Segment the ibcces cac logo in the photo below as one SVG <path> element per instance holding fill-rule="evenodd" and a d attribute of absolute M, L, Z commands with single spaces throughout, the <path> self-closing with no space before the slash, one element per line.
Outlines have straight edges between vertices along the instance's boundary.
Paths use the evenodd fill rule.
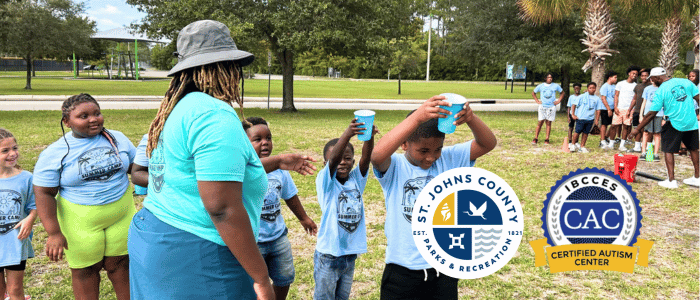
<path fill-rule="evenodd" d="M 545 239 L 530 241 L 536 256 L 536 266 L 545 266 L 548 259 L 551 273 L 575 270 L 609 270 L 632 273 L 635 263 L 646 266 L 649 252 L 653 242 L 638 239 L 642 216 L 639 201 L 629 185 L 618 176 L 609 171 L 593 168 L 573 172 L 559 180 L 551 189 L 544 203 L 542 219 Z M 639 259 L 637 260 L 638 249 L 632 246 L 639 246 Z"/>
<path fill-rule="evenodd" d="M 490 275 L 505 266 L 517 251 L 523 236 L 523 214 L 518 197 L 509 185 L 497 175 L 483 169 L 471 167 L 447 170 L 434 178 L 423 188 L 414 205 L 412 228 L 415 242 L 423 258 L 437 270 L 454 278 L 475 279 Z"/>

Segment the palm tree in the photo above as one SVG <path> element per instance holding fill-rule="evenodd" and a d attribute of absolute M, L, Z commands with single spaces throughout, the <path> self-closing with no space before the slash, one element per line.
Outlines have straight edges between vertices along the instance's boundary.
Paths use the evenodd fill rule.
<path fill-rule="evenodd" d="M 583 65 L 582 70 L 585 71 L 592 68 L 592 81 L 597 83 L 599 87 L 602 86 L 605 69 L 605 58 L 619 51 L 608 48 L 614 38 L 614 32 L 616 28 L 616 24 L 612 21 L 610 7 L 606 0 L 516 0 L 521 12 L 520 18 L 536 25 L 550 23 L 560 20 L 569 15 L 578 7 L 582 7 L 586 6 L 586 18 L 584 24 L 584 33 L 587 37 L 581 40 L 583 45 L 587 48 L 581 52 L 590 52 L 590 59 Z"/>
<path fill-rule="evenodd" d="M 693 39 L 691 42 L 695 54 L 695 58 L 694 67 L 696 69 L 700 68 L 700 16 L 700 12 L 694 16 L 693 20 L 694 34 Z"/>

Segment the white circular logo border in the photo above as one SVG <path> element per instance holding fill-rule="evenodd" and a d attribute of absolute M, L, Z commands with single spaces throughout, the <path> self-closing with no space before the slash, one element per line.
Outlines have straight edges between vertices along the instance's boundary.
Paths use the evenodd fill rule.
<path fill-rule="evenodd" d="M 414 204 L 413 211 L 412 234 L 417 247 L 423 258 L 434 268 L 440 272 L 455 278 L 466 279 L 475 279 L 484 277 L 495 273 L 507 264 L 517 252 L 524 234 L 524 223 L 522 207 L 514 190 L 499 176 L 489 171 L 474 167 L 463 167 L 446 171 L 431 180 L 422 190 Z M 494 248 L 479 259 L 465 260 L 456 258 L 446 253 L 439 245 L 435 239 L 433 231 L 433 217 L 441 202 L 446 196 L 464 190 L 472 190 L 480 192 L 492 199 L 496 203 L 503 218 L 503 227 L 501 236 Z M 458 184 L 453 181 L 455 176 L 462 176 L 463 182 Z M 511 203 L 506 206 L 502 200 L 506 195 Z M 475 225 L 454 225 L 455 228 L 467 228 Z M 453 184 L 449 186 L 443 185 L 443 181 L 450 179 Z M 499 186 L 504 192 L 500 197 L 496 193 Z M 492 190 L 486 187 L 490 181 L 494 183 Z M 444 264 L 436 260 L 437 255 L 444 259 Z M 436 193 L 436 187 L 441 187 L 440 194 Z M 510 235 L 509 232 L 518 232 L 520 235 Z M 425 222 L 418 222 L 421 217 L 425 217 Z M 498 258 L 495 263 L 491 263 L 497 254 Z M 514 216 L 517 222 L 508 220 Z M 467 174 L 471 180 L 467 184 Z M 435 255 L 431 254 L 432 249 L 436 251 Z M 509 244 L 506 244 L 507 238 L 511 240 Z M 516 212 L 507 212 L 513 208 Z M 465 267 L 461 272 L 460 267 Z M 428 244 L 424 241 L 428 239 Z M 431 245 L 429 250 L 427 245 Z M 505 246 L 507 250 L 503 251 Z M 475 266 L 477 270 L 473 270 Z"/>

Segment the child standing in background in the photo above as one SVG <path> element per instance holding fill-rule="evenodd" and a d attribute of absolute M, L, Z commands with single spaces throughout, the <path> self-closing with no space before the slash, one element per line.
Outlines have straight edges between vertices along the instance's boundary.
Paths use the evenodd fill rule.
<path fill-rule="evenodd" d="M 257 242 L 261 254 L 266 263 L 269 275 L 273 282 L 273 289 L 275 293 L 276 299 L 286 299 L 291 284 L 294 280 L 295 274 L 291 245 L 287 237 L 288 230 L 281 214 L 281 207 L 280 198 L 285 200 L 286 204 L 295 215 L 308 234 L 313 235 L 317 234 L 317 227 L 313 220 L 307 215 L 297 195 L 298 191 L 288 171 L 275 167 L 271 167 L 269 163 L 263 162 L 268 178 L 268 185 L 262 209 L 260 227 Z M 258 156 L 262 159 L 270 157 L 273 149 L 272 136 L 267 123 L 264 119 L 257 117 L 252 117 L 243 122 L 243 127 Z"/>
<path fill-rule="evenodd" d="M 353 119 L 349 126 L 339 138 L 333 139 L 326 144 L 323 151 L 325 166 L 317 175 L 316 184 L 318 199 L 322 212 L 322 218 L 320 231 L 314 256 L 314 277 L 315 283 L 314 300 L 348 299 L 350 295 L 357 255 L 367 252 L 367 242 L 363 199 L 362 195 L 367 182 L 370 159 L 374 144 L 374 136 L 377 132 L 376 127 L 364 129 L 360 126 L 365 123 L 357 123 L 357 119 Z M 363 144 L 362 154 L 358 166 L 354 168 L 354 148 L 349 142 L 352 136 L 361 134 L 365 130 L 372 130 L 372 137 Z"/>
<path fill-rule="evenodd" d="M 585 147 L 589 133 L 597 119 L 599 118 L 600 112 L 597 108 L 601 105 L 601 99 L 594 94 L 598 85 L 594 82 L 590 82 L 587 86 L 587 93 L 584 94 L 575 99 L 572 105 L 572 111 L 574 111 L 573 117 L 576 121 L 576 128 L 574 136 L 574 140 L 578 140 L 579 135 L 582 133 L 581 144 L 576 143 L 574 149 L 570 148 L 571 151 L 577 150 L 583 153 L 588 153 L 588 151 Z"/>
<path fill-rule="evenodd" d="M 37 216 L 35 201 L 32 184 L 32 174 L 22 169 L 17 163 L 19 155 L 17 143 L 13 135 L 7 130 L 0 128 L 0 295 L 9 296 L 9 300 L 18 300 L 25 299 L 23 284 L 24 273 L 27 259 L 35 257 L 31 242 L 33 225 Z"/>
<path fill-rule="evenodd" d="M 460 112 L 455 115 L 455 125 L 467 124 L 474 134 L 474 140 L 447 147 L 443 149 L 445 134 L 438 130 L 438 118 L 445 118 L 450 112 L 438 106 L 450 106 L 443 96 L 434 96 L 408 115 L 405 120 L 381 138 L 372 154 L 372 163 L 375 175 L 382 186 L 386 203 L 385 233 L 387 238 L 386 265 L 381 282 L 381 299 L 458 299 L 458 280 L 445 275 L 441 275 L 421 256 L 413 239 L 411 227 L 413 206 L 418 195 L 430 180 L 445 171 L 456 168 L 474 166 L 475 160 L 493 149 L 496 145 L 496 139 L 489 127 L 474 114 L 467 103 Z M 393 153 L 400 147 L 404 150 L 404 154 Z"/>
<path fill-rule="evenodd" d="M 578 140 L 574 140 L 572 135 L 576 122 L 575 118 L 572 118 L 573 112 L 571 109 L 572 104 L 576 98 L 580 96 L 581 87 L 581 83 L 575 83 L 573 86 L 575 94 L 571 95 L 568 99 L 567 104 L 568 126 L 568 136 L 569 144 L 568 144 L 570 151 L 575 148 L 575 144 L 578 143 Z"/>

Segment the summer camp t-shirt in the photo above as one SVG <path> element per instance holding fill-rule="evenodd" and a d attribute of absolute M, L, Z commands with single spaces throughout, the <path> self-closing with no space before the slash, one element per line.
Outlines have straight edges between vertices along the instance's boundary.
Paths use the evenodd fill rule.
<path fill-rule="evenodd" d="M 141 140 L 136 148 L 136 152 L 134 160 L 134 163 L 141 166 L 145 167 L 149 166 L 148 162 L 148 158 L 146 153 L 148 141 L 148 134 L 144 134 Z"/>
<path fill-rule="evenodd" d="M 29 237 L 23 240 L 18 240 L 19 229 L 13 229 L 20 221 L 27 217 L 31 211 L 36 209 L 32 183 L 32 174 L 27 171 L 21 171 L 20 173 L 9 178 L 0 178 L 0 267 L 19 265 L 21 261 L 34 257 L 34 253 L 31 241 L 33 233 L 30 233 Z"/>
<path fill-rule="evenodd" d="M 413 165 L 406 159 L 405 154 L 394 153 L 391 157 L 391 164 L 385 173 L 381 174 L 378 170 L 374 169 L 374 173 L 383 189 L 386 207 L 385 234 L 387 238 L 386 263 L 397 264 L 412 270 L 427 269 L 431 267 L 421 256 L 414 242 L 411 227 L 413 206 L 421 191 L 429 181 L 446 170 L 462 167 L 473 167 L 476 162 L 470 159 L 471 140 L 467 142 L 444 148 L 440 157 L 428 170 Z"/>
<path fill-rule="evenodd" d="M 630 83 L 626 81 L 622 81 L 617 83 L 615 87 L 615 91 L 619 91 L 618 100 L 618 108 L 628 110 L 634 97 L 634 88 L 638 85 L 634 82 Z"/>
<path fill-rule="evenodd" d="M 288 200 L 297 195 L 298 191 L 288 171 L 279 169 L 267 174 L 268 185 L 267 186 L 267 191 L 264 198 L 261 215 L 260 229 L 258 238 L 258 242 L 267 242 L 275 240 L 284 234 L 286 227 L 281 211 L 281 206 L 280 199 Z"/>
<path fill-rule="evenodd" d="M 557 93 L 561 93 L 563 91 L 561 87 L 556 83 L 546 84 L 548 83 L 541 83 L 535 88 L 534 93 L 540 93 L 540 98 L 543 107 L 547 108 L 555 106 L 553 104 L 557 97 Z"/>
<path fill-rule="evenodd" d="M 46 148 L 40 155 L 34 170 L 33 184 L 42 187 L 59 187 L 59 193 L 61 197 L 74 204 L 87 205 L 104 205 L 117 201 L 123 196 L 129 185 L 127 172 L 134 159 L 136 150 L 132 143 L 123 133 L 113 130 L 108 130 L 114 137 L 118 153 L 104 135 L 100 134 L 93 137 L 77 138 L 70 132 Z M 70 146 L 69 150 L 66 141 Z"/>
<path fill-rule="evenodd" d="M 317 197 L 322 211 L 322 218 L 318 236 L 316 250 L 321 253 L 337 256 L 367 253 L 367 242 L 363 199 L 362 195 L 368 178 L 369 169 L 366 176 L 362 176 L 359 167 L 355 167 L 349 174 L 347 181 L 343 185 L 338 181 L 335 174 L 331 175 L 327 164 L 317 175 L 316 180 Z"/>
<path fill-rule="evenodd" d="M 663 82 L 656 92 L 654 98 L 654 102 L 651 107 L 651 111 L 657 111 L 663 108 L 666 115 L 675 129 L 682 132 L 694 130 L 698 129 L 698 122 L 695 113 L 694 98 L 698 93 L 698 89 L 696 85 L 689 80 L 680 78 L 674 78 Z"/>
<path fill-rule="evenodd" d="M 569 96 L 567 103 L 567 107 L 571 107 L 574 100 L 578 97 L 580 97 L 573 94 Z"/>
<path fill-rule="evenodd" d="M 602 100 L 598 96 L 592 95 L 585 93 L 576 98 L 575 103 L 576 107 L 575 114 L 579 119 L 584 120 L 593 120 L 595 117 L 595 113 Z"/>
<path fill-rule="evenodd" d="M 149 161 L 149 179 L 148 192 L 143 205 L 162 221 L 172 226 L 223 246 L 226 246 L 204 206 L 198 190 L 198 181 L 229 181 L 242 182 L 242 200 L 250 221 L 255 238 L 257 239 L 263 198 L 267 188 L 267 176 L 261 162 L 243 130 L 241 122 L 233 108 L 226 103 L 201 92 L 191 92 L 181 99 L 170 114 L 160 135 L 157 146 L 152 152 Z"/>
<path fill-rule="evenodd" d="M 614 110 L 614 99 L 616 86 L 615 84 L 611 85 L 606 82 L 601 88 L 600 91 L 600 95 L 602 100 L 607 102 L 611 110 Z M 607 110 L 602 102 L 601 103 L 598 109 L 601 110 Z M 602 98 L 605 97 L 605 99 Z"/>
<path fill-rule="evenodd" d="M 643 94 L 642 93 L 642 98 L 647 100 L 647 102 L 644 108 L 644 110 L 643 114 L 646 115 L 651 109 L 654 99 L 655 93 L 658 89 L 659 88 L 653 85 L 650 85 L 645 88 Z M 661 109 L 656 115 L 656 117 L 662 117 L 664 116 L 663 109 Z"/>

